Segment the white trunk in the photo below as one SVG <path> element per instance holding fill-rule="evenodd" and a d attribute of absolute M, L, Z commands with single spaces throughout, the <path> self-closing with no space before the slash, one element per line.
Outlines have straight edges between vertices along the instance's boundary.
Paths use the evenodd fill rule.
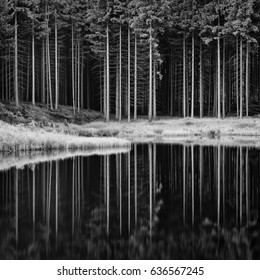
<path fill-rule="evenodd" d="M 152 24 L 150 23 L 149 40 L 149 106 L 148 117 L 149 121 L 152 121 L 152 99 L 153 79 L 152 71 L 153 69 L 153 65 L 152 48 Z"/>
<path fill-rule="evenodd" d="M 58 107 L 59 101 L 59 96 L 58 79 L 58 43 L 57 26 L 57 12 L 55 9 L 55 109 L 59 108 Z"/>
<path fill-rule="evenodd" d="M 131 59 L 130 61 L 131 55 L 131 41 L 130 26 L 128 26 L 128 103 L 127 101 L 128 109 L 128 122 L 130 122 L 131 114 Z"/>
<path fill-rule="evenodd" d="M 106 83 L 107 81 L 106 86 L 107 93 L 106 96 L 106 121 L 109 121 L 110 117 L 110 92 L 109 83 L 110 79 L 109 66 L 109 27 L 107 22 L 106 33 L 106 52 L 107 56 L 106 63 Z"/>
<path fill-rule="evenodd" d="M 135 45 L 134 62 L 134 120 L 137 120 L 137 36 L 135 33 Z"/>

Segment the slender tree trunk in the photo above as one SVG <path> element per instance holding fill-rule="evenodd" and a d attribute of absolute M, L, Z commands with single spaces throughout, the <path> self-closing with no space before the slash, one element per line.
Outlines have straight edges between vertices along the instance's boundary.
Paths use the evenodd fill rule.
<path fill-rule="evenodd" d="M 220 48 L 220 38 L 218 35 L 217 42 L 217 117 L 220 118 L 221 118 L 221 65 Z"/>
<path fill-rule="evenodd" d="M 119 105 L 118 103 L 119 111 L 119 121 L 121 121 L 122 115 L 122 26 L 120 22 L 119 31 Z"/>
<path fill-rule="evenodd" d="M 149 107 L 148 118 L 149 122 L 152 121 L 152 97 L 153 81 L 153 77 L 152 73 L 153 67 L 152 46 L 152 24 L 150 23 L 149 40 Z"/>
<path fill-rule="evenodd" d="M 56 111 L 58 108 L 59 100 L 59 96 L 58 79 L 58 42 L 57 19 L 57 10 L 55 10 L 55 107 Z"/>
<path fill-rule="evenodd" d="M 225 106 L 226 92 L 226 82 L 225 77 L 226 71 L 225 62 L 226 52 L 225 43 L 225 39 L 223 39 L 223 70 L 222 87 L 222 92 L 223 90 L 222 97 L 223 97 L 222 102 L 222 115 L 224 119 L 226 114 L 225 110 Z"/>
<path fill-rule="evenodd" d="M 130 122 L 131 114 L 131 59 L 130 61 L 131 53 L 131 41 L 130 26 L 128 26 L 128 87 L 127 85 L 128 91 L 128 99 L 127 103 L 128 107 L 128 122 Z"/>
<path fill-rule="evenodd" d="M 18 78 L 18 37 L 17 30 L 18 32 L 17 17 L 17 11 L 15 10 L 15 38 L 14 47 L 15 57 L 14 74 L 14 83 L 15 99 L 16 107 L 20 106 L 19 105 L 19 95 Z M 15 5 L 17 2 L 16 0 L 16 2 Z M 16 10 L 16 7 L 15 8 Z"/>
<path fill-rule="evenodd" d="M 200 118 L 204 117 L 203 116 L 203 53 L 202 44 L 202 40 L 200 40 Z"/>
<path fill-rule="evenodd" d="M 32 38 L 32 105 L 35 105 L 35 43 L 34 26 L 34 21 L 33 19 L 33 23 Z"/>
<path fill-rule="evenodd" d="M 191 118 L 195 117 L 194 116 L 194 99 L 195 83 L 195 44 L 194 31 L 192 34 L 192 81 L 191 98 Z"/>
<path fill-rule="evenodd" d="M 46 94 L 45 85 L 45 46 L 44 37 L 42 40 L 42 102 L 45 103 L 45 92 Z"/>
<path fill-rule="evenodd" d="M 183 35 L 183 116 L 185 119 L 186 115 L 186 38 L 184 33 Z"/>
<path fill-rule="evenodd" d="M 78 112 L 80 112 L 80 93 L 81 95 L 80 88 L 81 88 L 80 83 L 80 52 L 81 54 L 80 47 L 80 41 L 78 38 L 78 61 L 77 66 L 78 64 L 78 70 L 77 68 L 78 72 L 77 77 L 78 78 L 77 82 L 78 86 L 77 85 L 78 91 Z"/>
<path fill-rule="evenodd" d="M 248 117 L 248 111 L 249 109 L 248 110 L 249 103 L 248 105 L 249 97 L 249 52 L 250 44 L 251 43 L 247 42 L 246 55 L 246 97 L 245 95 L 246 99 L 246 117 Z"/>
<path fill-rule="evenodd" d="M 106 117 L 106 121 L 108 122 L 110 119 L 110 86 L 109 82 L 110 82 L 109 63 L 110 65 L 109 56 L 109 27 L 107 22 L 106 33 L 106 51 L 107 55 L 106 64 L 106 73 L 107 83 L 106 88 L 107 92 L 106 101 L 106 110 L 107 108 Z"/>
<path fill-rule="evenodd" d="M 236 97 L 237 113 L 237 117 L 239 117 L 239 45 L 238 36 L 236 36 Z"/>
<path fill-rule="evenodd" d="M 72 55 L 71 53 L 72 61 L 72 70 L 71 68 L 72 72 L 72 94 L 73 108 L 73 112 L 75 116 L 75 80 L 74 75 L 75 77 L 74 68 L 74 23 L 72 19 L 72 50 L 71 48 Z"/>
<path fill-rule="evenodd" d="M 153 118 L 155 121 L 157 113 L 156 110 L 156 64 L 154 60 L 153 67 Z"/>
<path fill-rule="evenodd" d="M 137 120 L 137 35 L 135 32 L 135 43 L 134 60 L 134 120 Z"/>
<path fill-rule="evenodd" d="M 240 118 L 244 117 L 243 116 L 243 44 L 242 37 L 240 37 Z"/>

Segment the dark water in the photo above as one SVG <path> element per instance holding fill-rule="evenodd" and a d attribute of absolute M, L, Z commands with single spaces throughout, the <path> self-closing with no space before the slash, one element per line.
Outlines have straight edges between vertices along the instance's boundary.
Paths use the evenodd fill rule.
<path fill-rule="evenodd" d="M 133 145 L 131 152 L 122 154 L 82 157 L 27 166 L 19 170 L 14 168 L 0 173 L 0 259 L 160 259 L 260 259 L 260 226 L 259 222 L 260 202 L 260 150 L 246 147 L 208 147 L 156 144 Z"/>

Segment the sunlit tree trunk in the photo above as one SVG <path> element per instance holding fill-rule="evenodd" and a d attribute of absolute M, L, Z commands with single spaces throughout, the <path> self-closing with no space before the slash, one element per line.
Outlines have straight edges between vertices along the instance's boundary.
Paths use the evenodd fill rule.
<path fill-rule="evenodd" d="M 221 64 L 220 47 L 220 38 L 218 35 L 217 42 L 217 117 L 220 118 L 221 118 Z"/>
<path fill-rule="evenodd" d="M 243 44 L 242 37 L 240 37 L 240 118 L 244 117 L 243 116 Z"/>
<path fill-rule="evenodd" d="M 71 44 L 72 44 L 71 47 L 71 51 L 72 67 L 71 69 L 72 73 L 72 96 L 73 108 L 73 112 L 75 116 L 75 80 L 74 63 L 74 23 L 72 18 L 72 25 L 71 23 L 72 32 L 71 37 L 72 35 Z"/>
<path fill-rule="evenodd" d="M 42 38 L 42 102 L 45 103 L 45 92 L 46 94 L 45 85 L 45 45 L 44 38 Z"/>
<path fill-rule="evenodd" d="M 152 25 L 150 22 L 149 39 L 149 103 L 148 120 L 151 121 L 152 121 L 152 101 L 153 83 L 153 66 L 152 45 Z"/>
<path fill-rule="evenodd" d="M 134 45 L 135 43 L 134 59 L 134 120 L 137 120 L 137 35 L 135 32 L 135 41 Z"/>
<path fill-rule="evenodd" d="M 194 31 L 192 34 L 192 79 L 191 83 L 192 81 L 191 98 L 191 118 L 195 117 L 194 116 L 194 99 L 195 83 L 195 44 Z"/>
<path fill-rule="evenodd" d="M 239 45 L 238 36 L 236 36 L 236 97 L 237 113 L 237 117 L 239 117 Z"/>
<path fill-rule="evenodd" d="M 59 100 L 59 96 L 58 79 L 58 43 L 57 20 L 57 10 L 55 10 L 55 107 L 56 111 L 58 108 Z"/>
<path fill-rule="evenodd" d="M 131 59 L 130 61 L 131 53 L 131 41 L 130 26 L 128 26 L 128 73 L 128 83 L 127 87 L 128 91 L 128 99 L 127 104 L 128 108 L 127 113 L 128 111 L 128 122 L 130 122 L 131 114 Z"/>
<path fill-rule="evenodd" d="M 18 37 L 17 30 L 18 32 L 17 17 L 17 13 L 16 8 L 17 0 L 16 0 L 15 5 L 15 30 L 14 47 L 15 57 L 14 74 L 14 85 L 15 97 L 16 107 L 20 106 L 19 105 L 19 94 L 18 77 Z"/>
<path fill-rule="evenodd" d="M 183 36 L 183 117 L 186 117 L 186 38 L 184 33 Z"/>
<path fill-rule="evenodd" d="M 203 53 L 202 44 L 202 40 L 200 40 L 200 98 L 199 96 L 200 102 L 200 118 L 204 117 L 203 116 Z"/>
<path fill-rule="evenodd" d="M 223 92 L 222 95 L 222 115 L 224 119 L 226 114 L 225 110 L 225 106 L 226 92 L 226 81 L 225 77 L 226 73 L 226 69 L 225 65 L 226 67 L 225 60 L 226 54 L 225 39 L 223 39 L 223 70 L 222 87 Z"/>
<path fill-rule="evenodd" d="M 32 105 L 35 105 L 35 43 L 34 26 L 34 21 L 33 19 L 32 35 Z"/>
<path fill-rule="evenodd" d="M 78 46 L 77 61 L 78 59 L 77 68 L 77 87 L 78 91 L 77 98 L 78 98 L 77 102 L 78 112 L 80 112 L 80 101 L 81 95 L 80 88 L 81 90 L 80 81 L 80 68 L 81 70 L 80 63 L 80 55 L 81 53 L 80 46 L 81 48 L 80 44 L 80 40 L 78 39 Z"/>
<path fill-rule="evenodd" d="M 248 109 L 249 111 L 248 107 L 249 93 L 249 52 L 250 44 L 248 41 L 246 44 L 246 92 L 245 96 L 246 100 L 246 117 L 248 117 Z"/>
<path fill-rule="evenodd" d="M 157 113 L 156 112 L 156 64 L 154 60 L 153 67 L 153 118 L 155 121 Z"/>
<path fill-rule="evenodd" d="M 122 115 L 122 106 L 121 102 L 122 98 L 122 26 L 120 22 L 119 31 L 119 105 L 118 103 L 119 111 L 119 121 L 121 121 Z"/>
<path fill-rule="evenodd" d="M 106 93 L 106 121 L 108 122 L 110 119 L 110 83 L 109 85 L 110 79 L 109 67 L 110 63 L 109 56 L 110 52 L 109 47 L 109 27 L 107 22 L 106 31 Z"/>

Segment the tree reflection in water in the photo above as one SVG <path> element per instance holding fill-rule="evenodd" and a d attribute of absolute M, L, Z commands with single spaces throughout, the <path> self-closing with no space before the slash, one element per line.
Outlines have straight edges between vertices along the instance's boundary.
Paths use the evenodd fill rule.
<path fill-rule="evenodd" d="M 1 228 L 0 259 L 184 259 L 260 259 L 259 215 L 260 151 L 253 148 L 237 147 L 154 144 L 134 144 L 131 152 L 111 155 L 80 157 L 65 160 L 34 164 L 21 169 L 14 168 L 0 173 L 1 191 L 0 224 Z"/>

